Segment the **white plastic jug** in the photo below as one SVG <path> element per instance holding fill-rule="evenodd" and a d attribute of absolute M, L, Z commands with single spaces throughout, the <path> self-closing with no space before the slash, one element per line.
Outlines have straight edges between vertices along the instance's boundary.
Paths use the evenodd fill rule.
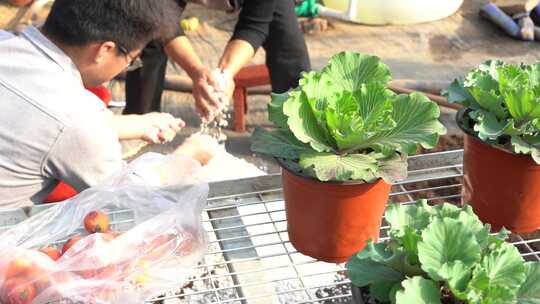
<path fill-rule="evenodd" d="M 459 9 L 464 0 L 322 0 L 324 7 L 321 7 L 319 14 L 323 16 L 330 16 L 348 20 L 354 22 L 373 25 L 396 24 L 409 24 L 425 22 L 437 20 L 452 15 Z M 354 11 L 347 11 L 350 9 Z"/>

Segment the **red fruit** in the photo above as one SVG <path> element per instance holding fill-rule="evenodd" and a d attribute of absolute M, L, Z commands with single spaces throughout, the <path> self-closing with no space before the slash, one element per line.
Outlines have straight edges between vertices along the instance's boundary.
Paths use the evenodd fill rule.
<path fill-rule="evenodd" d="M 109 219 L 108 215 L 100 211 L 92 211 L 85 216 L 84 221 L 84 225 L 86 230 L 90 233 L 100 232 L 104 233 L 109 231 Z"/>
<path fill-rule="evenodd" d="M 66 253 L 74 244 L 82 239 L 82 237 L 78 235 L 75 235 L 67 241 L 64 245 L 62 249 L 62 255 Z"/>
<path fill-rule="evenodd" d="M 49 256 L 52 260 L 56 261 L 57 260 L 62 256 L 61 252 L 57 249 L 53 247 L 49 246 L 42 248 L 39 251 Z"/>
<path fill-rule="evenodd" d="M 20 276 L 24 276 L 32 274 L 33 271 L 35 271 L 35 263 L 27 257 L 19 256 L 12 260 L 7 266 L 5 275 L 6 279 L 14 278 Z"/>
<path fill-rule="evenodd" d="M 33 284 L 25 279 L 19 278 L 12 278 L 5 282 L 2 288 L 2 299 L 5 304 L 26 304 L 32 302 L 36 295 L 36 290 Z"/>
<path fill-rule="evenodd" d="M 152 261 L 156 261 L 161 259 L 171 254 L 175 247 L 176 243 L 175 236 L 172 234 L 164 234 L 154 237 L 146 249 L 148 253 L 146 258 Z"/>

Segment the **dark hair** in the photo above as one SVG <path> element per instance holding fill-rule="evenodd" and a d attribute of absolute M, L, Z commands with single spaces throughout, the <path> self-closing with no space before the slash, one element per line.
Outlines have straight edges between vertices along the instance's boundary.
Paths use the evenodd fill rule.
<path fill-rule="evenodd" d="M 113 41 L 130 51 L 142 47 L 155 38 L 166 42 L 167 38 L 173 37 L 178 27 L 180 13 L 178 5 L 173 0 L 55 0 L 48 17 L 43 27 L 43 32 L 48 36 L 61 43 L 74 46 L 82 46 L 92 42 Z"/>

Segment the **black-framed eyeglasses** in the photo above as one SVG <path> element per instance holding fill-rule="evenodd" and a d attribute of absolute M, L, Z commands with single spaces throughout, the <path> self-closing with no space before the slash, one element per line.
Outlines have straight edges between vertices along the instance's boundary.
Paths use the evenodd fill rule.
<path fill-rule="evenodd" d="M 139 56 L 133 57 L 130 55 L 128 50 L 120 44 L 116 43 L 118 49 L 123 55 L 127 57 L 128 61 L 128 63 L 126 67 L 126 71 L 132 71 L 137 69 L 143 66 L 142 60 L 141 60 Z"/>

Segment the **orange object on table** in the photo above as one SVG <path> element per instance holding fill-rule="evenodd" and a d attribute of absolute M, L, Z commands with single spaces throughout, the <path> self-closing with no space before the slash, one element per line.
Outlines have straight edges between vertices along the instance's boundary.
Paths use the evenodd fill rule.
<path fill-rule="evenodd" d="M 8 2 L 13 5 L 19 7 L 26 6 L 30 5 L 33 1 L 34 0 L 9 0 Z"/>
<path fill-rule="evenodd" d="M 74 196 L 79 193 L 75 189 L 68 184 L 62 181 L 59 182 L 59 183 L 43 201 L 45 203 L 52 203 L 62 201 L 70 198 Z M 95 87 L 86 87 L 86 89 L 93 93 L 104 102 L 105 106 L 109 106 L 108 105 L 112 98 L 112 95 L 109 89 L 102 85 Z"/>
<path fill-rule="evenodd" d="M 234 109 L 235 114 L 234 129 L 237 132 L 245 132 L 245 115 L 247 112 L 248 107 L 247 102 L 247 88 L 252 87 L 270 84 L 270 79 L 269 72 L 266 65 L 261 64 L 259 65 L 253 65 L 242 68 L 236 75 L 234 78 L 235 85 L 235 89 L 233 93 Z"/>

